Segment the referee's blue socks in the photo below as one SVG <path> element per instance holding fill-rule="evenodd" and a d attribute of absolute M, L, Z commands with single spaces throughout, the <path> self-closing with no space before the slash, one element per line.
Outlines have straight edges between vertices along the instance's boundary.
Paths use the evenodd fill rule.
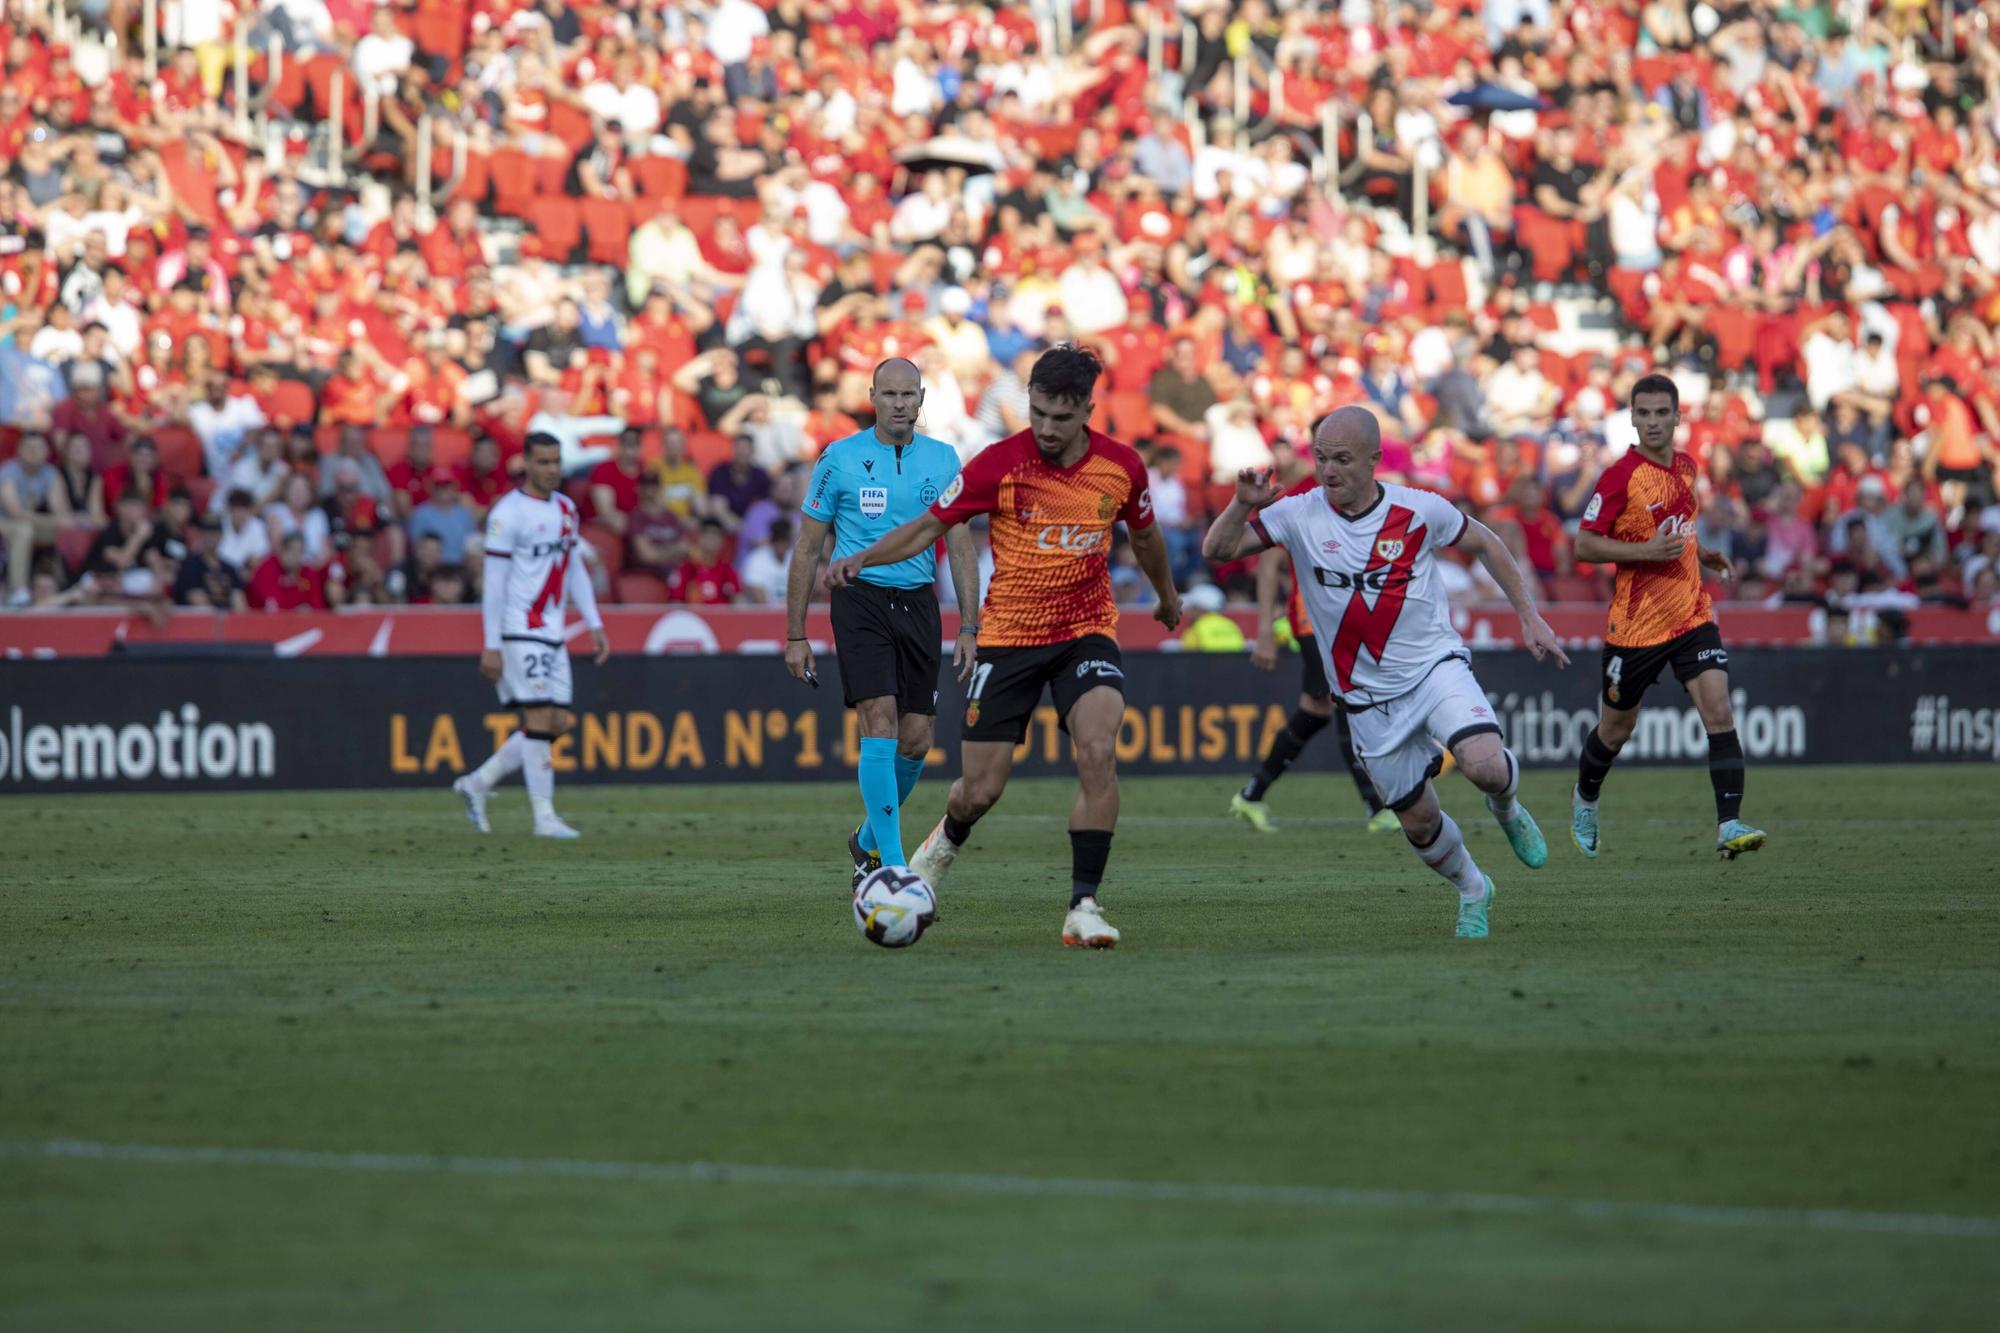
<path fill-rule="evenodd" d="M 919 781 L 927 761 L 921 758 L 910 758 L 897 752 L 894 760 L 897 788 L 899 817 L 901 808 L 908 804 L 910 795 Z M 870 821 L 865 819 L 857 832 L 857 837 L 864 852 L 878 852 Z"/>
<path fill-rule="evenodd" d="M 872 842 L 884 865 L 901 867 L 907 865 L 900 830 L 900 806 L 897 741 L 888 737 L 863 737 L 860 742 L 859 783 L 867 814 L 867 836 L 862 839 L 864 846 Z"/>

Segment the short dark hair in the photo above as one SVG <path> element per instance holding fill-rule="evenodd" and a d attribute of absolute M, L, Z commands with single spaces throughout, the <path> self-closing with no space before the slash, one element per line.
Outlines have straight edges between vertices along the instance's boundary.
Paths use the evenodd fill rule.
<path fill-rule="evenodd" d="M 552 447 L 560 451 L 561 447 L 561 442 L 558 437 L 551 433 L 538 431 L 530 434 L 525 439 L 523 449 L 524 455 L 538 447 Z"/>
<path fill-rule="evenodd" d="M 1669 376 L 1658 373 L 1649 373 L 1641 378 L 1634 384 L 1629 396 L 1628 406 L 1636 406 L 1637 399 L 1643 394 L 1663 394 L 1669 398 L 1675 411 L 1679 411 L 1680 401 L 1677 385 Z"/>
<path fill-rule="evenodd" d="M 1090 399 L 1103 368 L 1102 363 L 1095 353 L 1077 344 L 1067 342 L 1055 346 L 1041 356 L 1032 369 L 1029 380 L 1029 389 L 1037 389 L 1054 398 L 1081 403 Z"/>

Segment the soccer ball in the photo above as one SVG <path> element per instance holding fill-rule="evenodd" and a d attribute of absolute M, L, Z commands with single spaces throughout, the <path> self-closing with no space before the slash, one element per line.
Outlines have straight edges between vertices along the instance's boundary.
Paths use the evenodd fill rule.
<path fill-rule="evenodd" d="M 886 948 L 902 948 L 916 943 L 936 918 L 937 906 L 934 891 L 921 877 L 903 867 L 882 866 L 863 879 L 853 893 L 853 914 L 857 928 L 870 942 Z"/>

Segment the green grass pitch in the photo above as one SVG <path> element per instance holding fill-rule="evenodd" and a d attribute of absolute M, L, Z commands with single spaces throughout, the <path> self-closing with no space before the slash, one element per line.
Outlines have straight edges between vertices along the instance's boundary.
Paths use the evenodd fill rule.
<path fill-rule="evenodd" d="M 941 924 L 914 950 L 874 950 L 852 928 L 841 845 L 857 796 L 847 787 L 558 788 L 581 844 L 531 842 L 518 784 L 494 799 L 495 836 L 474 836 L 449 792 L 6 799 L 0 926 L 0 1327 L 30 1329 L 686 1329 L 1359 1328 L 1835 1330 L 1993 1328 L 2000 1276 L 2000 775 L 1985 767 L 1895 769 L 1752 769 L 1746 813 L 1774 835 L 1764 853 L 1719 864 L 1705 772 L 1621 770 L 1605 791 L 1603 856 L 1587 863 L 1567 840 L 1567 778 L 1533 773 L 1524 793 L 1553 846 L 1547 870 L 1524 871 L 1461 778 L 1440 788 L 1499 890 L 1489 942 L 1452 940 L 1453 896 L 1394 838 L 1365 835 L 1346 779 L 1300 774 L 1272 792 L 1283 831 L 1263 838 L 1225 819 L 1229 780 L 1129 781 L 1104 902 L 1126 945 L 1102 956 L 1062 950 L 1068 784 L 1013 788 L 941 890 Z M 507 1158 L 473 1167 L 310 1156 L 82 1160 L 49 1154 L 51 1142 Z M 767 1165 L 796 1171 L 717 1182 L 620 1165 L 578 1176 L 560 1163 Z M 1261 1187 L 1171 1194 L 1064 1188 L 1076 1179 Z M 941 783 L 924 784 L 905 823 L 914 844 L 941 809 Z M 865 1169 L 847 1184 L 810 1168 Z"/>

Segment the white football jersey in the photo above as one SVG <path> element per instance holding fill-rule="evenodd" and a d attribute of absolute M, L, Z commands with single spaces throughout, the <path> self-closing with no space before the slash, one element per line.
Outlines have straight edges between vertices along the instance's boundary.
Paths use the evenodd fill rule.
<path fill-rule="evenodd" d="M 1440 661 L 1467 653 L 1450 620 L 1450 608 L 1436 565 L 1436 548 L 1457 543 L 1469 521 L 1445 498 L 1431 491 L 1383 483 L 1380 497 L 1367 512 L 1352 518 L 1335 512 L 1322 487 L 1279 500 L 1260 511 L 1250 523 L 1267 542 L 1287 548 L 1330 684 L 1345 703 L 1362 708 L 1394 699 L 1415 688 Z"/>
<path fill-rule="evenodd" d="M 580 541 L 580 518 L 575 504 L 560 491 L 541 501 L 516 488 L 499 499 L 489 511 L 484 538 L 485 555 L 505 558 L 507 571 L 500 629 L 502 639 L 533 639 L 553 645 L 563 644 L 569 567 Z"/>

